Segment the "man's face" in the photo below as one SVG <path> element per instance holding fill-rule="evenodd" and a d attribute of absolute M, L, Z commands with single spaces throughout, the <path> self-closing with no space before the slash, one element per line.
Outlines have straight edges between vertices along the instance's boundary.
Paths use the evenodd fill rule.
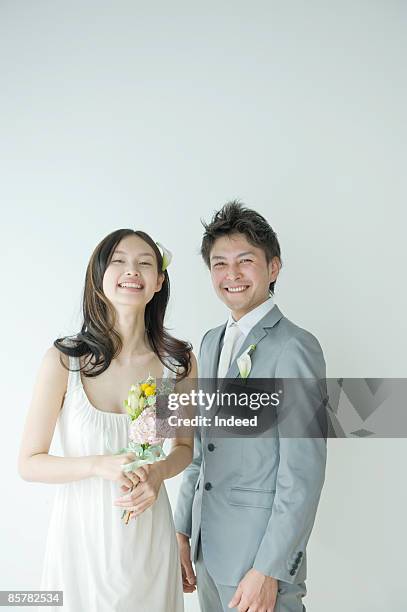
<path fill-rule="evenodd" d="M 265 254 L 263 250 L 250 244 L 244 234 L 237 233 L 218 238 L 213 245 L 210 255 L 210 270 L 213 285 L 217 294 L 232 312 L 233 317 L 236 321 L 265 301 L 269 295 L 269 284 L 277 278 L 280 267 L 280 263 L 278 257 L 267 263 Z"/>

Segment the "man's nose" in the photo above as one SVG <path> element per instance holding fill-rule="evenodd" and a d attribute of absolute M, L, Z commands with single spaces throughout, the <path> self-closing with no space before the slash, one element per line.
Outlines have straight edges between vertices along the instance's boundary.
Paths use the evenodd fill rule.
<path fill-rule="evenodd" d="M 241 275 L 240 269 L 235 265 L 230 265 L 227 270 L 227 273 L 226 278 L 231 280 L 239 278 Z"/>

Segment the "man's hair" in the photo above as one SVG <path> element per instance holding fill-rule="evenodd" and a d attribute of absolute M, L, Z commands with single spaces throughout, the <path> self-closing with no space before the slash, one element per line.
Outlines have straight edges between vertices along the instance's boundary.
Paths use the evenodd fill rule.
<path fill-rule="evenodd" d="M 260 248 L 264 251 L 267 263 L 269 263 L 274 257 L 278 257 L 281 265 L 281 259 L 280 246 L 276 234 L 270 225 L 264 217 L 255 211 L 244 206 L 235 200 L 225 204 L 220 210 L 216 212 L 209 223 L 202 221 L 205 231 L 202 241 L 201 248 L 201 254 L 207 266 L 210 270 L 210 254 L 216 240 L 221 237 L 227 235 L 231 235 L 239 233 L 244 234 L 250 244 Z M 270 292 L 274 293 L 275 281 L 270 284 Z"/>

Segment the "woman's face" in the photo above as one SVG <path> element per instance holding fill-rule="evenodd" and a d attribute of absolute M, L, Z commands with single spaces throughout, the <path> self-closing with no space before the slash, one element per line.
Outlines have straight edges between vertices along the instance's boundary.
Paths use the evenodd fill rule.
<path fill-rule="evenodd" d="M 103 279 L 103 292 L 115 307 L 128 306 L 144 307 L 153 297 L 155 292 L 160 291 L 164 278 L 164 274 L 158 272 L 156 255 L 151 247 L 139 237 L 134 235 L 126 237 L 120 241 L 113 253 L 110 263 L 106 269 Z"/>

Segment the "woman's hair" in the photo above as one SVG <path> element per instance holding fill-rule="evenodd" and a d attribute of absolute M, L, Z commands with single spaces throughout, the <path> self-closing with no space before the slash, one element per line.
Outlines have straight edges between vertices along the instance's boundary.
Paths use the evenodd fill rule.
<path fill-rule="evenodd" d="M 129 229 L 119 229 L 106 236 L 96 247 L 90 259 L 86 272 L 82 306 L 83 320 L 81 330 L 77 335 L 58 338 L 53 345 L 66 355 L 74 357 L 87 357 L 81 369 L 86 377 L 94 377 L 105 371 L 122 349 L 122 340 L 118 332 L 114 329 L 115 319 L 115 308 L 103 293 L 103 277 L 112 257 L 113 253 L 120 241 L 128 236 L 137 236 L 146 242 L 153 250 L 156 256 L 158 272 L 162 270 L 162 256 L 156 244 L 146 232 Z M 192 346 L 188 343 L 172 337 L 164 327 L 164 318 L 170 294 L 170 284 L 167 271 L 165 271 L 161 290 L 155 293 L 145 309 L 145 325 L 147 337 L 152 349 L 162 363 L 174 372 L 178 374 L 177 365 L 180 365 L 180 380 L 189 374 L 191 367 L 191 354 Z"/>
<path fill-rule="evenodd" d="M 254 210 L 245 207 L 237 201 L 232 201 L 227 203 L 218 211 L 213 216 L 210 223 L 206 223 L 202 221 L 205 231 L 202 241 L 201 248 L 201 254 L 207 266 L 210 270 L 210 254 L 216 240 L 221 237 L 227 235 L 231 235 L 239 233 L 244 234 L 250 244 L 260 248 L 264 251 L 267 263 L 269 263 L 274 257 L 278 257 L 281 265 L 281 257 L 280 246 L 275 232 L 265 218 Z M 270 284 L 269 289 L 272 294 L 274 294 L 275 281 Z"/>

